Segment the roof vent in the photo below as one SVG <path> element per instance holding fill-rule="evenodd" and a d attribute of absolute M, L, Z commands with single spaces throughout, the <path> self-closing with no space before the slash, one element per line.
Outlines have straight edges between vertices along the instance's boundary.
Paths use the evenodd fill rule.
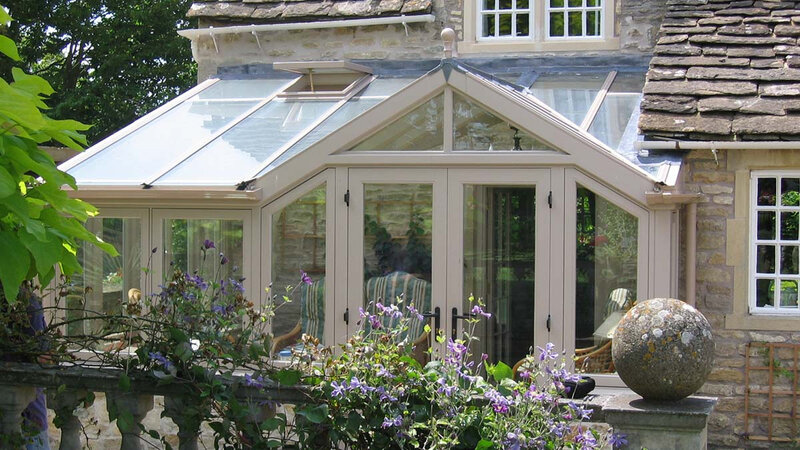
<path fill-rule="evenodd" d="M 373 73 L 369 67 L 345 61 L 309 61 L 307 62 L 297 62 L 273 63 L 273 69 L 296 73 L 302 75 L 297 81 L 278 96 L 284 98 L 305 98 L 328 99 L 339 99 L 345 97 Z"/>

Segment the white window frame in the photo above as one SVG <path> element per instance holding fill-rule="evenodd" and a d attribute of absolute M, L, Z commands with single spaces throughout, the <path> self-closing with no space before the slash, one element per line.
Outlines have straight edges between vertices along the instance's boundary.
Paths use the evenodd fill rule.
<path fill-rule="evenodd" d="M 602 39 L 604 36 L 604 28 L 606 17 L 603 6 L 609 0 L 594 0 L 600 4 L 594 7 L 585 5 L 589 0 L 582 0 L 581 6 L 569 6 L 569 0 L 563 0 L 564 4 L 562 7 L 554 7 L 550 6 L 551 0 L 540 0 L 547 3 L 545 10 L 544 24 L 545 28 L 545 35 L 547 40 L 565 40 Z M 600 32 L 598 35 L 586 35 L 586 16 L 588 12 L 599 12 Z M 564 34 L 559 36 L 555 36 L 551 34 L 550 25 L 550 16 L 554 13 L 561 13 L 564 17 Z M 581 12 L 581 35 L 568 35 L 569 27 L 569 12 Z"/>
<path fill-rule="evenodd" d="M 509 0 L 513 3 L 510 9 L 500 9 L 500 0 L 488 0 L 494 2 L 494 9 L 485 9 L 481 6 L 486 0 L 477 0 L 477 36 L 479 40 L 528 40 L 532 38 L 535 28 L 536 23 L 534 10 L 531 6 L 536 2 L 528 0 L 528 8 L 517 8 L 517 3 L 521 0 Z M 507 36 L 500 36 L 499 31 L 500 15 L 511 15 L 511 34 Z M 517 16 L 521 14 L 528 14 L 528 35 L 517 35 Z M 483 23 L 483 17 L 493 15 L 495 24 L 494 36 L 484 36 Z"/>
<path fill-rule="evenodd" d="M 756 303 L 756 279 L 771 279 L 776 281 L 776 287 L 781 280 L 796 280 L 800 284 L 800 274 L 780 274 L 781 245 L 792 244 L 800 247 L 800 242 L 780 239 L 780 212 L 800 212 L 800 206 L 786 206 L 780 205 L 780 186 L 782 178 L 800 178 L 800 171 L 752 171 L 750 176 L 749 219 L 749 254 L 748 277 L 748 298 L 750 314 L 758 315 L 800 316 L 800 307 L 780 307 L 780 300 L 779 295 L 774 296 L 774 306 L 758 307 Z M 771 274 L 758 274 L 757 269 L 757 245 L 775 245 L 775 272 Z M 757 205 L 758 191 L 758 179 L 774 178 L 776 182 L 776 204 L 773 206 Z M 758 215 L 759 211 L 770 211 L 775 212 L 776 239 L 758 239 Z"/>

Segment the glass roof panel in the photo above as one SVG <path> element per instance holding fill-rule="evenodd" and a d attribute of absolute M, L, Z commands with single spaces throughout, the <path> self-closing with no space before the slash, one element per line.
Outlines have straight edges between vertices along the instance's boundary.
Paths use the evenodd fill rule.
<path fill-rule="evenodd" d="M 289 81 L 284 80 L 221 80 L 163 114 L 67 171 L 81 184 L 141 184 L 167 169 L 181 153 L 200 145 L 223 127 L 255 105 L 260 98 L 269 96 Z"/>
<path fill-rule="evenodd" d="M 608 75 L 607 73 L 553 73 L 541 74 L 530 88 L 532 94 L 547 105 L 577 125 L 580 125 Z"/>
<path fill-rule="evenodd" d="M 359 95 L 359 97 L 389 97 L 408 85 L 418 78 L 414 78 L 378 78 L 372 81 Z"/>
<path fill-rule="evenodd" d="M 453 140 L 454 150 L 553 150 L 551 146 L 524 132 L 515 127 L 505 120 L 490 112 L 476 103 L 461 95 L 454 93 L 453 98 Z"/>
<path fill-rule="evenodd" d="M 626 129 L 632 119 L 633 113 L 638 109 L 645 78 L 644 73 L 619 73 L 614 80 L 589 129 L 589 133 L 596 137 L 611 148 L 616 150 L 619 146 Z"/>
<path fill-rule="evenodd" d="M 418 151 L 435 150 L 443 150 L 443 131 L 442 120 L 444 112 L 443 101 L 443 93 L 432 98 L 397 120 L 377 132 L 351 149 L 351 151 L 379 151 L 383 150 L 390 151 L 414 150 Z"/>
<path fill-rule="evenodd" d="M 266 160 L 335 105 L 336 101 L 310 101 L 279 99 L 274 99 L 259 109 L 247 118 L 220 136 L 156 181 L 155 185 L 199 185 L 234 184 L 243 181 Z"/>

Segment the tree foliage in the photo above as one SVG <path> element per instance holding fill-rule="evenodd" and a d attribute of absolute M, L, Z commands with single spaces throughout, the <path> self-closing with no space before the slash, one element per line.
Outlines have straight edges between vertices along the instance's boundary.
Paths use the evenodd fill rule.
<path fill-rule="evenodd" d="M 61 187 L 65 185 L 76 188 L 74 178 L 57 169 L 53 159 L 38 145 L 55 141 L 79 151 L 86 138 L 79 133 L 89 127 L 73 120 L 55 120 L 42 113 L 47 107 L 43 100 L 54 92 L 49 83 L 40 77 L 26 74 L 19 68 L 11 68 L 13 83 L 0 79 L 0 284 L 6 299 L 13 302 L 23 281 L 38 277 L 41 284 L 47 284 L 54 276 L 56 264 L 60 264 L 64 273 L 73 273 L 81 269 L 75 254 L 79 240 L 83 240 L 98 245 L 106 251 L 117 254 L 113 247 L 101 241 L 82 225 L 88 217 L 98 214 L 94 207 L 80 200 L 71 198 Z M 0 52 L 13 61 L 19 60 L 18 50 L 13 40 L 0 34 Z M 0 24 L 8 23 L 11 19 L 4 9 L 0 6 Z"/>
<path fill-rule="evenodd" d="M 26 71 L 47 79 L 57 92 L 51 98 L 52 118 L 71 118 L 94 125 L 87 133 L 88 141 L 92 144 L 126 125 L 195 84 L 197 67 L 193 64 L 189 41 L 177 35 L 176 29 L 190 26 L 185 17 L 192 0 L 6 0 L 9 12 L 16 20 L 9 29 L 8 36 L 19 43 L 20 54 Z M 10 65 L 0 65 L 6 77 L 10 74 Z"/>

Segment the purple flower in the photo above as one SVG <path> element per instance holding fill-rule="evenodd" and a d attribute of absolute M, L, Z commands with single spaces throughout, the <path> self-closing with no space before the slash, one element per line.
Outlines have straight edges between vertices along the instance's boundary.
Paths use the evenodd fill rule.
<path fill-rule="evenodd" d="M 149 355 L 150 359 L 155 361 L 161 365 L 165 370 L 169 371 L 175 365 L 170 361 L 159 352 L 150 352 Z"/>
<path fill-rule="evenodd" d="M 394 418 L 392 418 L 386 417 L 382 424 L 383 429 L 384 428 L 388 428 L 393 426 L 398 427 L 402 425 L 403 421 L 402 422 L 402 417 L 398 415 Z"/>
<path fill-rule="evenodd" d="M 629 444 L 624 433 L 612 433 L 609 439 L 609 444 L 614 448 L 621 448 Z"/>
<path fill-rule="evenodd" d="M 557 358 L 558 354 L 554 350 L 555 345 L 551 343 L 547 343 L 545 348 L 539 347 L 536 348 L 540 351 L 539 360 L 542 361 L 548 360 L 553 360 Z"/>
<path fill-rule="evenodd" d="M 206 249 L 204 250 L 215 248 L 215 243 L 212 241 L 208 239 L 205 239 L 203 243 L 203 249 Z"/>
<path fill-rule="evenodd" d="M 477 305 L 474 305 L 471 311 L 471 314 L 475 316 L 480 315 L 486 318 L 491 318 L 491 313 L 485 312 L 481 306 L 476 304 Z"/>
<path fill-rule="evenodd" d="M 416 308 L 411 305 L 407 305 L 407 307 L 406 307 L 410 313 L 416 317 L 420 321 L 424 320 L 424 316 L 421 314 L 419 312 Z"/>
<path fill-rule="evenodd" d="M 362 382 L 356 377 L 352 377 L 349 386 L 349 390 L 354 390 L 358 389 L 364 394 L 375 390 L 375 388 L 371 387 L 366 384 Z"/>
<path fill-rule="evenodd" d="M 258 389 L 260 389 L 264 388 L 264 381 L 263 376 L 259 376 L 258 378 L 254 378 L 249 374 L 245 374 L 244 378 L 245 380 L 245 385 L 250 387 L 254 387 Z"/>
<path fill-rule="evenodd" d="M 455 391 L 456 391 L 457 387 L 455 386 L 449 386 L 444 378 L 440 377 L 436 382 L 441 386 L 437 389 L 437 393 L 443 394 L 447 396 L 452 396 Z"/>
<path fill-rule="evenodd" d="M 379 364 L 377 367 L 379 368 L 376 375 L 380 377 L 391 379 L 396 377 L 391 373 L 391 372 L 382 365 Z"/>
<path fill-rule="evenodd" d="M 311 285 L 313 282 L 310 276 L 305 272 L 301 270 L 300 272 L 301 274 L 301 282 L 305 283 L 307 285 Z"/>
<path fill-rule="evenodd" d="M 335 381 L 331 382 L 331 384 L 332 389 L 333 387 L 332 394 L 331 392 L 332 397 L 339 397 L 344 398 L 346 394 L 347 386 L 343 383 L 338 383 Z"/>
<path fill-rule="evenodd" d="M 568 406 L 575 412 L 576 416 L 583 420 L 589 420 L 592 413 L 592 409 L 585 409 L 578 405 L 572 401 L 568 402 Z"/>
<path fill-rule="evenodd" d="M 220 253 L 220 265 L 224 265 L 228 263 L 229 261 L 229 259 L 222 253 Z"/>

